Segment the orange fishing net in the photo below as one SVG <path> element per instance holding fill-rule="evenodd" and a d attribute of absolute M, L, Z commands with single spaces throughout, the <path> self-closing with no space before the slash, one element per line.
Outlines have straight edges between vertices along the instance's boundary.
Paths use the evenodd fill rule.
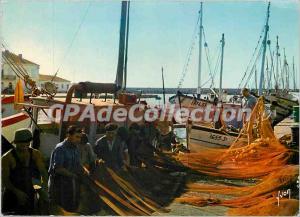
<path fill-rule="evenodd" d="M 295 215 L 299 208 L 297 197 L 293 194 L 298 194 L 298 190 L 295 185 L 298 175 L 299 166 L 288 163 L 294 153 L 279 142 L 272 130 L 269 119 L 265 114 L 263 99 L 260 98 L 251 115 L 249 120 L 234 143 L 227 149 L 207 148 L 198 153 L 192 153 L 180 154 L 176 157 L 182 164 L 175 160 L 165 153 L 158 152 L 154 155 L 139 153 L 140 159 L 147 168 L 127 168 L 127 171 L 114 171 L 102 165 L 98 165 L 92 174 L 81 178 L 84 183 L 89 186 L 91 191 L 89 198 L 94 210 L 103 209 L 114 215 L 136 215 L 143 216 L 169 212 L 164 207 L 171 203 L 175 197 L 182 193 L 181 185 L 185 187 L 186 193 L 174 200 L 178 202 L 191 204 L 197 206 L 225 206 L 231 208 L 227 211 L 227 215 Z M 216 184 L 186 183 L 186 177 L 180 175 L 179 171 L 194 174 L 195 169 L 199 173 L 215 177 L 222 177 L 228 179 L 256 179 L 248 186 L 235 186 L 216 183 Z M 61 212 L 60 214 L 69 215 L 73 213 Z"/>
<path fill-rule="evenodd" d="M 290 199 L 290 191 L 288 197 L 279 195 L 281 190 L 285 190 L 297 181 L 299 168 L 298 165 L 288 165 L 290 159 L 294 153 L 280 143 L 274 134 L 269 120 L 265 113 L 263 98 L 260 98 L 257 103 L 252 113 L 248 122 L 244 127 L 236 141 L 227 149 L 208 148 L 199 153 L 180 154 L 178 158 L 183 164 L 199 172 L 207 175 L 234 179 L 257 178 L 262 178 L 256 185 L 243 187 L 220 185 L 208 185 L 196 183 L 187 184 L 187 191 L 228 195 L 234 196 L 234 198 L 227 199 L 215 197 L 216 198 L 193 195 L 176 198 L 179 202 L 192 204 L 197 206 L 216 205 L 231 207 L 227 214 L 234 215 L 284 215 L 295 214 L 298 209 L 298 200 Z M 277 201 L 281 199 L 281 204 Z"/>

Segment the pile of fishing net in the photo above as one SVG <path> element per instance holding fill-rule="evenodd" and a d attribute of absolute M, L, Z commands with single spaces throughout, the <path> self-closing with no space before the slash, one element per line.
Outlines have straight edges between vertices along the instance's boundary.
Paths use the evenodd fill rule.
<path fill-rule="evenodd" d="M 274 135 L 269 119 L 266 117 L 263 99 L 260 97 L 250 117 L 249 122 L 245 125 L 236 141 L 227 149 L 208 148 L 199 153 L 191 153 L 178 155 L 178 160 L 188 167 L 201 173 L 206 175 L 231 179 L 244 179 L 257 178 L 260 180 L 253 186 L 248 186 L 242 187 L 222 185 L 209 185 L 194 183 L 187 185 L 187 190 L 191 191 L 209 193 L 209 197 L 190 195 L 178 198 L 177 201 L 198 206 L 215 205 L 226 206 L 231 208 L 227 214 L 232 215 L 294 215 L 298 210 L 298 199 L 291 199 L 290 194 L 287 198 L 282 196 L 279 203 L 277 198 L 280 191 L 289 189 L 298 195 L 299 189 L 295 187 L 299 172 L 298 165 L 289 164 L 292 157 L 298 154 L 282 145 Z M 219 195 L 230 195 L 235 197 L 226 199 L 217 196 L 212 198 L 211 193 Z"/>
<path fill-rule="evenodd" d="M 154 214 L 164 213 L 168 211 L 164 207 L 171 203 L 176 197 L 180 196 L 184 183 L 185 174 L 177 171 L 184 168 L 177 166 L 169 157 L 162 155 L 152 157 L 151 162 L 145 157 L 142 159 L 145 166 L 140 168 L 128 167 L 126 171 L 122 170 L 116 172 L 102 164 L 97 166 L 91 175 L 82 177 L 83 179 L 84 185 L 89 193 L 84 195 L 89 198 L 86 204 L 83 204 L 85 212 L 81 214 L 99 214 L 99 210 L 102 215 L 133 215 L 144 216 Z"/>
<path fill-rule="evenodd" d="M 260 98 L 251 115 L 248 124 L 243 128 L 235 142 L 227 149 L 207 148 L 198 153 L 186 153 L 173 156 L 157 151 L 141 152 L 137 155 L 145 167 L 135 168 L 127 168 L 127 171 L 114 171 L 102 165 L 98 165 L 91 175 L 84 177 L 85 186 L 89 186 L 87 195 L 89 199 L 88 204 L 85 204 L 87 212 L 81 214 L 116 215 L 150 215 L 168 212 L 165 207 L 173 201 L 190 204 L 196 206 L 225 206 L 231 208 L 227 211 L 227 215 L 293 215 L 297 213 L 299 208 L 297 181 L 299 167 L 290 163 L 290 159 L 295 155 L 295 151 L 290 150 L 280 143 L 273 133 L 269 120 L 265 115 L 263 99 Z M 249 186 L 234 186 L 217 182 L 210 184 L 196 183 L 192 181 L 188 182 L 186 174 L 194 175 L 205 174 L 206 176 L 227 179 L 255 180 L 255 183 Z M 99 209 L 106 212 L 99 214 Z M 282 192 L 289 192 L 288 196 Z"/>

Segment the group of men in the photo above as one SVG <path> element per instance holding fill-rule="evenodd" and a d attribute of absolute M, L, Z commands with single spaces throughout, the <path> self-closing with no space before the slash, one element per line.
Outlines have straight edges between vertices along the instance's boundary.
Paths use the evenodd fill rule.
<path fill-rule="evenodd" d="M 87 134 L 84 133 L 82 129 L 76 126 L 70 126 L 67 130 L 66 138 L 61 143 L 57 144 L 51 155 L 48 172 L 46 168 L 45 162 L 41 153 L 37 150 L 30 147 L 33 137 L 30 129 L 20 129 L 16 131 L 14 141 L 15 147 L 11 149 L 2 156 L 2 181 L 4 189 L 2 192 L 2 214 L 8 214 L 29 215 L 35 213 L 34 206 L 36 203 L 36 194 L 39 194 L 40 207 L 44 211 L 36 214 L 50 214 L 54 207 L 61 207 L 67 211 L 74 212 L 78 211 L 82 189 L 82 182 L 81 178 L 94 169 L 97 164 L 102 164 L 116 171 L 121 170 L 126 170 L 127 166 L 136 167 L 141 167 L 145 166 L 145 159 L 153 158 L 155 150 L 162 149 L 171 151 L 171 145 L 176 143 L 174 135 L 167 130 L 158 130 L 158 126 L 155 127 L 153 123 L 146 122 L 143 126 L 133 123 L 130 125 L 129 129 L 110 123 L 105 126 L 105 135 L 96 141 L 94 147 L 89 143 Z M 247 89 L 243 89 L 243 94 L 245 101 L 243 107 L 253 108 L 257 100 L 251 95 Z M 169 125 L 160 128 L 168 129 Z M 33 180 L 37 183 L 35 186 Z"/>
<path fill-rule="evenodd" d="M 124 170 L 128 167 L 144 167 L 143 159 L 154 156 L 154 152 L 156 148 L 154 144 L 160 134 L 156 127 L 151 122 L 141 126 L 135 123 L 131 124 L 129 128 L 119 127 L 114 124 L 110 123 L 105 126 L 105 135 L 98 139 L 93 147 L 89 142 L 87 134 L 84 133 L 82 129 L 76 126 L 71 126 L 67 129 L 66 138 L 61 143 L 57 144 L 55 148 L 51 154 L 48 171 L 47 172 L 45 162 L 41 153 L 37 150 L 30 147 L 32 139 L 32 132 L 28 129 L 20 129 L 15 132 L 15 138 L 13 142 L 16 146 L 4 154 L 2 158 L 2 177 L 4 190 L 2 196 L 2 212 L 5 214 L 16 214 L 23 215 L 36 214 L 34 207 L 37 192 L 39 194 L 40 200 L 44 200 L 43 213 L 37 214 L 49 214 L 48 210 L 57 210 L 57 207 L 62 207 L 65 211 L 74 212 L 78 211 L 82 190 L 82 178 L 89 173 L 86 171 L 93 171 L 97 165 L 102 164 L 116 171 Z M 35 185 L 32 183 L 33 174 L 38 174 L 35 178 L 41 182 Z M 34 186 L 40 186 L 41 188 L 34 188 Z"/>

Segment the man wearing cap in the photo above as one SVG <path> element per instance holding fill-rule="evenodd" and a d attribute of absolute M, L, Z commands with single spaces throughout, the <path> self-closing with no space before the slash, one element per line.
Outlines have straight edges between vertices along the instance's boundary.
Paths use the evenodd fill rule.
<path fill-rule="evenodd" d="M 80 155 L 77 146 L 81 142 L 82 130 L 75 126 L 70 126 L 67 130 L 67 136 L 65 140 L 57 145 L 51 155 L 49 169 L 49 191 L 50 205 L 53 212 L 57 206 L 57 205 L 70 212 L 74 212 L 78 210 L 80 195 L 80 190 L 79 175 L 83 173 L 82 168 L 80 162 Z"/>
<path fill-rule="evenodd" d="M 105 126 L 105 128 L 106 134 L 102 137 L 96 141 L 96 145 L 94 149 L 98 159 L 103 160 L 106 166 L 111 168 L 115 170 L 119 170 L 124 167 L 124 163 L 125 164 L 129 163 L 125 161 L 125 155 L 128 155 L 128 150 L 126 146 L 125 141 L 122 140 L 121 136 L 118 136 L 117 133 L 118 126 L 114 124 L 110 123 Z"/>
<path fill-rule="evenodd" d="M 13 143 L 15 144 L 15 148 L 12 149 L 2 156 L 2 182 L 4 187 L 4 191 L 2 203 L 2 213 L 6 214 L 23 215 L 28 215 L 33 214 L 34 208 L 34 190 L 32 182 L 33 174 L 33 169 L 38 169 L 40 175 L 42 179 L 42 187 L 47 188 L 48 177 L 43 158 L 41 154 L 38 150 L 29 147 L 32 140 L 32 134 L 30 130 L 25 128 L 23 128 L 16 131 Z"/>

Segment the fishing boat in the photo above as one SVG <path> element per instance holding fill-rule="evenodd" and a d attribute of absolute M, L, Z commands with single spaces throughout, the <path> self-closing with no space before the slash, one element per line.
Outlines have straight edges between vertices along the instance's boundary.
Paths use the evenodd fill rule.
<path fill-rule="evenodd" d="M 284 49 L 284 53 L 283 68 L 281 74 L 279 71 L 280 52 L 279 51 L 279 38 L 277 35 L 276 40 L 276 71 L 274 72 L 275 84 L 275 91 L 270 91 L 270 93 L 269 94 L 265 94 L 265 101 L 276 111 L 276 115 L 273 119 L 273 125 L 275 125 L 281 121 L 285 118 L 291 115 L 293 110 L 293 107 L 299 105 L 299 103 L 298 99 L 293 96 L 290 92 L 290 88 L 289 84 L 290 82 L 289 71 L 289 67 L 287 61 L 286 55 Z M 296 90 L 296 84 L 294 61 L 294 57 L 293 60 L 293 80 L 294 90 Z M 283 87 L 281 88 L 283 89 L 279 89 L 279 86 Z M 281 80 L 281 84 L 280 86 L 280 82 Z"/>
<path fill-rule="evenodd" d="M 187 108 L 191 112 L 196 109 L 200 109 L 207 112 L 207 107 L 210 107 L 210 111 L 208 115 L 211 120 L 210 123 L 204 120 L 198 121 L 192 121 L 187 123 L 187 146 L 191 152 L 198 152 L 204 147 L 214 147 L 225 148 L 229 146 L 236 138 L 239 134 L 236 132 L 226 132 L 222 129 L 216 129 L 215 122 L 219 121 L 219 117 L 215 118 L 215 116 L 218 110 L 225 110 L 225 109 L 238 111 L 241 107 L 241 103 L 226 103 L 227 94 L 223 92 L 222 85 L 223 65 L 224 55 L 225 37 L 222 33 L 221 46 L 220 73 L 220 79 L 219 90 L 218 94 L 214 89 L 211 88 L 211 93 L 206 96 L 201 98 L 201 72 L 202 68 L 201 63 L 202 48 L 203 24 L 202 20 L 203 18 L 203 3 L 201 3 L 199 14 L 199 47 L 198 70 L 198 78 L 197 95 L 195 96 L 186 95 L 178 91 L 176 95 L 171 97 L 169 100 L 171 103 L 175 103 L 179 108 Z M 241 124 L 236 121 L 236 126 Z M 206 41 L 205 43 L 206 47 L 207 45 Z"/>
<path fill-rule="evenodd" d="M 228 148 L 235 141 L 239 134 L 239 133 L 231 130 L 227 130 L 227 124 L 221 121 L 220 123 L 222 126 L 216 127 L 216 124 L 209 126 L 205 123 L 205 119 L 204 122 L 200 123 L 192 122 L 187 124 L 188 137 L 187 142 L 188 149 L 192 152 L 199 152 L 206 148 Z M 212 110 L 209 115 L 214 123 L 218 121 L 222 118 L 221 112 L 225 110 L 232 111 L 237 111 L 241 106 L 240 104 L 228 103 L 222 103 L 222 100 L 214 100 L 214 102 L 209 100 L 205 100 L 198 98 L 193 98 L 190 102 L 189 109 L 192 106 L 193 109 L 200 108 L 205 111 L 208 105 L 211 106 Z M 223 33 L 221 42 L 222 44 L 222 48 L 220 76 L 220 85 L 219 92 L 218 96 L 222 99 L 222 85 L 223 63 L 223 59 L 225 40 Z M 215 114 L 218 113 L 218 108 L 220 117 L 215 118 Z M 180 104 L 185 101 L 180 101 L 180 95 L 178 99 Z M 188 97 L 184 97 L 184 100 L 192 99 Z M 239 123 L 236 120 L 235 125 Z M 235 115 L 235 120 L 237 119 Z M 244 140 L 246 141 L 246 137 Z M 216 96 L 215 94 L 212 95 Z"/>
<path fill-rule="evenodd" d="M 20 128 L 26 128 L 30 126 L 31 120 L 27 113 L 18 109 L 15 108 L 15 96 L 13 95 L 2 95 L 1 98 L 2 115 L 1 118 L 2 134 L 10 143 L 13 139 L 15 130 L 19 129 Z M 29 95 L 25 96 L 25 101 L 29 101 Z"/>
<path fill-rule="evenodd" d="M 221 103 L 223 109 L 232 109 L 236 111 L 240 110 L 242 108 L 241 97 L 238 96 L 231 100 L 226 100 L 227 95 L 224 97 L 222 89 L 223 54 L 225 41 L 221 40 L 222 46 L 220 74 L 220 81 L 219 94 L 212 90 L 212 94 L 209 94 L 206 98 L 201 98 L 201 60 L 202 38 L 202 33 L 203 29 L 202 22 L 202 3 L 199 15 L 200 13 L 199 40 L 199 51 L 198 74 L 198 79 L 197 96 L 192 96 L 186 95 L 178 91 L 176 95 L 171 98 L 171 102 L 175 103 L 181 107 L 187 108 L 191 110 L 198 108 L 205 109 L 208 105 L 212 108 L 209 116 L 212 118 L 217 110 L 218 103 Z M 267 112 L 274 114 L 270 116 L 272 120 L 272 125 L 274 126 L 285 118 L 292 114 L 293 106 L 299 105 L 298 100 L 293 100 L 287 97 L 280 96 L 279 94 L 272 94 L 263 92 L 264 73 L 265 67 L 266 49 L 268 44 L 267 39 L 269 28 L 268 24 L 269 20 L 270 3 L 269 2 L 267 12 L 267 17 L 264 31 L 264 35 L 262 43 L 263 49 L 261 72 L 259 89 L 257 97 L 264 95 Z M 197 152 L 201 146 L 221 147 L 228 147 L 231 142 L 235 140 L 237 133 L 228 131 L 230 132 L 225 133 L 221 130 L 216 129 L 213 127 L 208 127 L 209 123 L 195 123 L 189 124 L 188 128 L 189 132 L 187 141 L 191 144 L 188 144 L 189 148 L 192 152 Z M 241 121 L 236 120 L 236 126 L 242 127 Z"/>
<path fill-rule="evenodd" d="M 20 107 L 15 104 L 16 99 L 20 98 L 21 95 L 24 102 L 29 102 L 29 94 L 23 94 L 23 90 L 25 86 L 23 82 L 19 80 L 14 90 L 12 84 L 5 88 L 1 91 L 1 114 L 2 134 L 10 143 L 13 139 L 15 130 L 21 128 L 25 128 L 29 126 L 31 121 L 29 116 Z M 18 75 L 21 75 L 17 72 L 23 70 L 20 65 L 21 61 L 19 56 L 14 55 L 7 50 L 2 52 L 2 58 L 3 62 L 2 66 L 3 68 L 5 63 L 10 69 Z M 12 75 L 3 75 L 9 77 Z M 18 77 L 17 75 L 12 77 Z"/>
<path fill-rule="evenodd" d="M 206 148 L 228 148 L 237 138 L 239 134 L 240 133 L 234 132 L 227 132 L 223 130 L 212 128 L 205 127 L 201 125 L 193 124 L 192 125 L 188 125 L 188 138 L 187 142 L 188 149 L 192 152 L 202 152 L 200 151 Z M 245 138 L 245 142 L 247 141 Z"/>

